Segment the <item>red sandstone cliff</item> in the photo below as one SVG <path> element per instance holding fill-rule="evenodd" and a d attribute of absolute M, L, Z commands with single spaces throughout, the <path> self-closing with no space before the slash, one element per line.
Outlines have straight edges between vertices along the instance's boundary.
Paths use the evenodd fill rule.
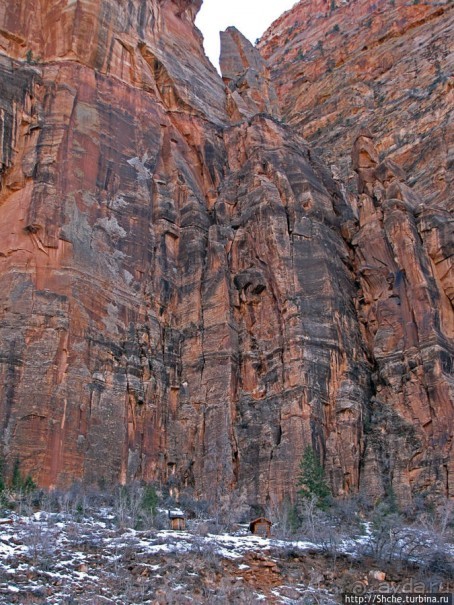
<path fill-rule="evenodd" d="M 2 413 L 4 452 L 10 462 L 19 455 L 23 467 L 45 486 L 78 479 L 123 481 L 136 477 L 178 481 L 206 494 L 229 486 L 245 490 L 252 501 L 273 495 L 281 497 L 293 489 L 299 458 L 306 443 L 313 442 L 323 454 L 337 492 L 357 485 L 362 441 L 362 411 L 369 381 L 353 304 L 353 276 L 338 225 L 351 213 L 333 181 L 300 138 L 271 118 L 257 117 L 230 127 L 228 113 L 237 101 L 203 56 L 200 38 L 192 23 L 197 3 L 162 2 L 130 3 L 128 11 L 111 2 L 63 3 L 30 19 L 28 3 L 20 3 L 20 14 L 8 4 L 1 13 L 4 53 L 2 72 L 4 106 L 1 206 L 2 342 Z M 32 31 L 38 21 L 50 32 Z"/>
<path fill-rule="evenodd" d="M 408 175 L 411 186 L 422 195 L 425 203 L 433 202 L 452 207 L 452 115 L 453 100 L 452 75 L 454 20 L 453 7 L 449 1 L 377 0 L 302 0 L 272 25 L 262 38 L 258 47 L 270 63 L 272 79 L 281 100 L 284 119 L 315 146 L 329 165 L 335 164 L 345 181 L 356 179 L 351 170 L 350 153 L 359 129 L 367 127 L 375 137 L 380 158 L 388 157 L 398 163 Z"/>
<path fill-rule="evenodd" d="M 10 467 L 18 455 L 22 465 L 41 485 L 65 485 L 76 479 L 118 481 L 140 478 L 194 487 L 198 494 L 213 497 L 232 488 L 245 493 L 250 504 L 293 495 L 300 456 L 308 442 L 318 450 L 336 495 L 361 487 L 379 497 L 390 483 L 402 498 L 433 484 L 439 493 L 447 493 L 453 474 L 449 469 L 452 421 L 447 373 L 451 315 L 447 221 L 435 205 L 414 219 L 414 195 L 379 163 L 368 139 L 359 139 L 355 163 L 363 189 L 358 203 L 331 174 L 296 131 L 279 121 L 279 104 L 267 65 L 235 29 L 223 33 L 224 83 L 203 54 L 201 37 L 193 24 L 200 0 L 132 0 L 126 6 L 106 0 L 43 2 L 33 13 L 30 2 L 10 3 L 0 0 L 0 179 L 0 392 L 3 454 Z M 394 383 L 405 369 L 406 387 L 399 390 Z"/>
<path fill-rule="evenodd" d="M 359 320 L 375 371 L 371 374 L 375 394 L 371 401 L 363 474 L 371 497 L 381 489 L 370 477 L 388 475 L 389 484 L 403 501 L 415 486 L 427 493 L 437 485 L 452 494 L 453 392 L 452 370 L 454 325 L 453 298 L 452 145 L 453 122 L 452 69 L 453 12 L 450 3 L 352 0 L 341 2 L 300 2 L 271 26 L 260 42 L 261 53 L 271 62 L 271 81 L 276 88 L 285 120 L 317 147 L 351 202 L 358 223 L 345 237 L 352 247 L 352 257 L 360 288 L 356 301 Z"/>

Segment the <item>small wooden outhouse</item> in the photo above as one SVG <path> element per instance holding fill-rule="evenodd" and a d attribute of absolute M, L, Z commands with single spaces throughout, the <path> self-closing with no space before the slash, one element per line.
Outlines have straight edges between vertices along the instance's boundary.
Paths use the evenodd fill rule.
<path fill-rule="evenodd" d="M 250 522 L 249 527 L 251 533 L 267 538 L 270 537 L 272 522 L 264 517 L 259 517 Z"/>
<path fill-rule="evenodd" d="M 170 528 L 173 530 L 185 530 L 186 525 L 185 524 L 185 514 L 181 511 L 169 511 Z"/>

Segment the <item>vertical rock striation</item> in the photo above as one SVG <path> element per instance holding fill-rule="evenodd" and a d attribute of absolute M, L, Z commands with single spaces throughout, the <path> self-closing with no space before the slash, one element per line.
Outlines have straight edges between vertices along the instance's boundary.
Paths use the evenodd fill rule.
<path fill-rule="evenodd" d="M 350 154 L 359 129 L 367 127 L 374 135 L 380 158 L 388 157 L 403 167 L 411 185 L 422 197 L 425 204 L 433 203 L 452 211 L 453 172 L 452 167 L 452 82 L 454 15 L 451 2 L 409 2 L 405 0 L 302 0 L 272 24 L 259 43 L 260 52 L 270 62 L 272 79 L 282 106 L 282 116 L 316 148 L 328 165 L 335 164 L 348 188 L 354 190 L 357 180 L 351 169 Z"/>
<path fill-rule="evenodd" d="M 222 33 L 222 80 L 204 56 L 201 35 L 193 25 L 201 0 L 130 0 L 127 4 L 103 0 L 41 2 L 33 14 L 31 3 L 0 1 L 0 409 L 3 455 L 10 470 L 15 460 L 43 486 L 67 485 L 74 480 L 124 482 L 134 479 L 157 480 L 216 499 L 235 489 L 252 505 L 294 496 L 299 460 L 306 444 L 312 445 L 325 465 L 334 494 L 342 495 L 362 485 L 375 498 L 391 487 L 401 498 L 436 481 L 438 493 L 450 488 L 449 342 L 452 336 L 450 236 L 444 206 L 422 206 L 393 162 L 380 162 L 368 135 L 359 139 L 354 151 L 360 191 L 358 204 L 295 130 L 279 121 L 279 104 L 266 62 L 234 27 Z"/>
<path fill-rule="evenodd" d="M 424 247 L 420 232 L 425 229 L 420 213 L 424 213 L 420 199 L 404 182 L 405 176 L 400 168 L 391 161 L 378 162 L 378 154 L 370 137 L 362 135 L 357 139 L 353 152 L 353 165 L 359 176 L 359 229 L 351 241 L 355 254 L 355 265 L 361 287 L 358 298 L 358 313 L 364 335 L 376 365 L 373 378 L 376 394 L 371 401 L 369 432 L 364 466 L 365 486 L 371 496 L 379 497 L 383 488 L 393 491 L 400 502 L 409 502 L 411 493 L 436 491 L 441 494 L 452 493 L 453 487 L 452 447 L 454 423 L 452 369 L 454 316 L 449 311 L 450 302 L 433 262 Z M 378 474 L 386 481 L 380 488 L 370 478 Z"/>
<path fill-rule="evenodd" d="M 358 316 L 372 369 L 371 377 L 374 392 L 366 425 L 366 447 L 359 483 L 372 498 L 393 491 L 402 503 L 409 503 L 412 492 L 453 494 L 453 294 L 452 159 L 448 140 L 452 139 L 452 49 L 453 13 L 449 3 L 368 2 L 364 0 L 306 2 L 302 0 L 275 22 L 262 37 L 258 48 L 271 65 L 271 80 L 277 92 L 284 120 L 312 143 L 328 165 L 351 206 L 358 222 L 342 232 L 352 247 L 352 260 L 360 289 L 357 300 Z"/>
<path fill-rule="evenodd" d="M 2 4 L 2 47 L 9 57 L 2 57 L 2 167 L 0 201 L 1 333 L 1 392 L 4 453 L 10 464 L 19 455 L 22 467 L 43 485 L 65 484 L 75 479 L 121 481 L 137 476 L 148 479 L 167 476 L 169 402 L 174 402 L 180 369 L 179 288 L 182 283 L 188 297 L 200 288 L 200 274 L 192 270 L 203 258 L 211 205 L 225 165 L 221 125 L 226 122 L 224 86 L 202 52 L 200 36 L 192 24 L 198 2 L 130 2 L 126 7 L 113 2 L 41 3 L 34 18 L 27 2 Z M 189 259 L 180 269 L 178 257 Z M 42 33 L 33 30 L 41 21 Z"/>
<path fill-rule="evenodd" d="M 1 257 L 2 418 L 4 454 L 10 464 L 19 455 L 23 469 L 43 485 L 67 484 L 74 479 L 124 481 L 134 478 L 157 479 L 191 487 L 206 495 L 236 488 L 246 493 L 250 503 L 292 495 L 301 451 L 311 442 L 325 461 L 336 493 L 357 486 L 362 442 L 362 413 L 368 389 L 368 374 L 353 303 L 354 286 L 347 248 L 340 234 L 341 225 L 353 217 L 334 181 L 301 139 L 274 119 L 277 105 L 263 60 L 238 31 L 223 34 L 223 63 L 227 63 L 224 85 L 204 56 L 200 36 L 192 24 L 199 2 L 130 2 L 127 8 L 107 1 L 87 1 L 39 6 L 43 32 L 37 32 L 25 1 L 14 7 L 6 3 L 2 12 L 3 71 L 8 84 L 2 93 Z"/>

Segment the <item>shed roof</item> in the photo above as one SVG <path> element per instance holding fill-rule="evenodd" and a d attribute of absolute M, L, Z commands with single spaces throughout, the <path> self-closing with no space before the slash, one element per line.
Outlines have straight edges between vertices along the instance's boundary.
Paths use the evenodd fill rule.
<path fill-rule="evenodd" d="M 270 525 L 271 527 L 272 523 L 269 519 L 268 519 L 264 517 L 258 517 L 250 522 L 250 527 L 258 523 L 265 523 Z"/>
<path fill-rule="evenodd" d="M 178 518 L 185 518 L 185 514 L 182 510 L 178 509 L 171 511 L 168 512 L 169 518 L 173 519 Z"/>

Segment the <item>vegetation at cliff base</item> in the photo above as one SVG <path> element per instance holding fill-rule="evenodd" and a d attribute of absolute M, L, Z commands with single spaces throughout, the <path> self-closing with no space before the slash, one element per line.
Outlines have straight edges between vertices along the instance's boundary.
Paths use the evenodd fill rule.
<path fill-rule="evenodd" d="M 299 489 L 298 494 L 302 499 L 310 499 L 315 497 L 318 506 L 323 509 L 329 506 L 331 498 L 331 492 L 325 478 L 324 470 L 312 448 L 308 446 L 305 450 L 300 465 L 300 474 L 298 480 Z"/>

